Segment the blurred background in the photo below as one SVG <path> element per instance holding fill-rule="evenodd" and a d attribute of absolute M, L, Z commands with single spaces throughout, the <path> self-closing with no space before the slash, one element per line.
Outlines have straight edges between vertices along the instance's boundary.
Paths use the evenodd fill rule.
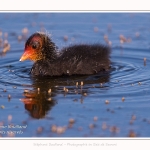
<path fill-rule="evenodd" d="M 0 13 L 0 136 L 3 137 L 149 137 L 150 133 L 149 129 L 150 123 L 150 96 L 149 92 L 150 74 L 149 70 L 150 50 L 150 13 L 71 13 Z M 24 50 L 24 45 L 28 37 L 32 34 L 40 31 L 47 33 L 60 50 L 64 47 L 72 44 L 89 43 L 87 44 L 99 43 L 110 46 L 112 50 L 111 55 L 111 70 L 106 73 L 89 76 L 74 77 L 46 78 L 32 78 L 29 73 L 33 63 L 29 61 L 18 62 Z"/>

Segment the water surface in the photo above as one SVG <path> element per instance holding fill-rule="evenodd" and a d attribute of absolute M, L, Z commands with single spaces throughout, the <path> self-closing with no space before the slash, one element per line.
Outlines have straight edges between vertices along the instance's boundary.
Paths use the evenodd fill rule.
<path fill-rule="evenodd" d="M 150 82 L 150 57 L 149 53 L 150 49 L 150 13 L 1 13 L 0 16 L 0 47 L 0 120 L 0 136 L 5 137 L 92 137 L 149 137 L 150 135 Z M 29 73 L 33 63 L 29 61 L 19 62 L 20 57 L 23 53 L 25 40 L 33 33 L 39 31 L 48 32 L 58 47 L 60 49 L 71 44 L 82 43 L 95 43 L 110 44 L 112 51 L 111 55 L 112 67 L 109 72 L 88 76 L 61 77 L 55 78 L 32 78 Z M 10 43 L 10 50 L 4 53 L 3 43 Z M 50 88 L 52 93 L 47 93 Z M 64 87 L 68 89 L 65 92 Z M 84 84 L 81 86 L 81 81 Z"/>

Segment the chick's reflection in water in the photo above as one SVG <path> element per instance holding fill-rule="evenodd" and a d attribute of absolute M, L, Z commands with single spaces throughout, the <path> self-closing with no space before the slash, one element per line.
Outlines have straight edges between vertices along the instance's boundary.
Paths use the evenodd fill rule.
<path fill-rule="evenodd" d="M 56 104 L 56 100 L 53 99 L 53 95 L 51 91 L 50 92 L 50 88 L 49 91 L 47 86 L 47 90 L 43 89 L 43 87 L 42 87 L 40 82 L 36 82 L 35 84 L 34 82 L 34 89 L 32 90 L 25 89 L 23 95 L 25 97 L 20 100 L 24 103 L 25 110 L 26 109 L 28 111 L 31 117 L 36 119 L 45 118 L 45 117 L 49 110 L 51 110 L 52 107 Z M 43 86 L 45 85 L 44 83 Z M 37 84 L 38 83 L 40 84 Z"/>
<path fill-rule="evenodd" d="M 102 88 L 107 90 L 107 87 L 105 87 L 105 83 L 109 82 L 110 75 L 109 72 L 104 72 L 99 74 L 87 76 L 76 76 L 50 77 L 40 77 L 32 78 L 33 82 L 32 87 L 33 85 L 33 91 L 25 89 L 23 94 L 24 98 L 20 100 L 25 104 L 25 109 L 29 111 L 30 116 L 37 119 L 44 118 L 45 118 L 46 115 L 52 108 L 54 106 L 59 102 L 60 98 L 61 94 L 62 95 L 61 100 L 66 97 L 70 94 L 74 97 L 71 101 L 74 102 L 73 100 L 74 100 L 76 96 L 81 99 L 84 99 L 84 96 L 90 95 L 90 88 Z M 57 95 L 59 95 L 59 100 L 57 96 Z M 95 85 L 97 86 L 93 86 L 93 84 Z"/>

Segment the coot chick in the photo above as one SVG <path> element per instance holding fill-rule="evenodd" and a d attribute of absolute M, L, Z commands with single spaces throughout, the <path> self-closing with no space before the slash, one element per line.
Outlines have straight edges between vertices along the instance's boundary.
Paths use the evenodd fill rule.
<path fill-rule="evenodd" d="M 29 37 L 25 44 L 24 54 L 21 56 L 20 61 L 23 61 L 28 59 L 34 62 L 33 66 L 31 70 L 31 74 L 37 76 L 51 76 L 72 75 L 89 75 L 97 73 L 101 71 L 105 71 L 109 70 L 110 66 L 110 58 L 109 60 L 110 49 L 109 47 L 98 44 L 88 45 L 89 44 L 72 45 L 68 47 L 63 48 L 58 54 L 58 51 L 56 45 L 52 41 L 47 34 L 38 32 L 36 33 L 35 33 Z"/>

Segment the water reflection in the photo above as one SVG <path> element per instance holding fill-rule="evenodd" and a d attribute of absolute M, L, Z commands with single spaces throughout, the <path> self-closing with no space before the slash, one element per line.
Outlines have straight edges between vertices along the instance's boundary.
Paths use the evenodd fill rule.
<path fill-rule="evenodd" d="M 29 113 L 29 115 L 33 118 L 37 119 L 44 118 L 49 111 L 57 104 L 58 97 L 57 96 L 61 94 L 62 95 L 64 95 L 64 97 L 69 94 L 71 94 L 74 98 L 76 94 L 81 95 L 81 99 L 83 100 L 83 96 L 87 96 L 88 90 L 88 89 L 93 87 L 93 84 L 96 84 L 97 88 L 104 88 L 103 84 L 107 82 L 109 82 L 109 72 L 104 72 L 99 74 L 91 76 L 80 76 L 66 77 L 68 76 L 62 77 L 50 77 L 52 78 L 46 77 L 36 78 L 32 78 L 33 84 L 33 90 L 31 90 L 25 89 L 23 94 L 24 96 L 25 97 L 20 100 L 24 103 L 25 108 Z"/>
<path fill-rule="evenodd" d="M 44 118 L 48 111 L 52 109 L 51 108 L 55 105 L 55 101 L 51 99 L 51 98 L 46 92 L 40 91 L 41 92 L 36 91 L 32 91 L 24 90 L 28 92 L 24 92 L 24 96 L 26 97 L 20 100 L 24 103 L 25 108 L 30 114 L 30 116 L 37 119 Z"/>

